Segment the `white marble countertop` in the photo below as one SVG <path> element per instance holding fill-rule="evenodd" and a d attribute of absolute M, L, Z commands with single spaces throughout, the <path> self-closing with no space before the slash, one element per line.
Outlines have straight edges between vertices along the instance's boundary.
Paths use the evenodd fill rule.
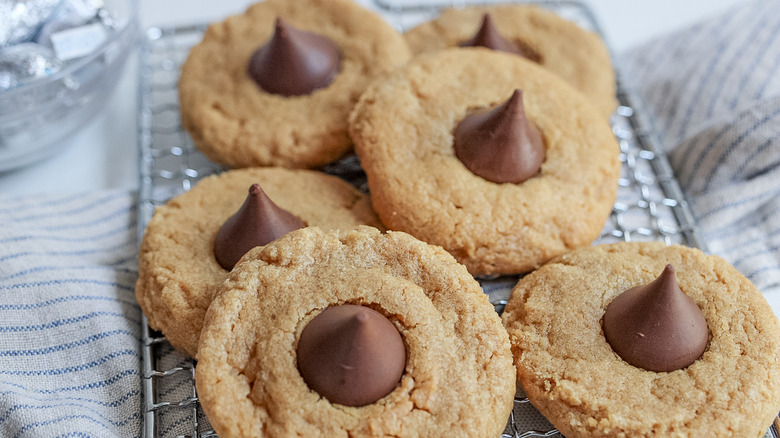
<path fill-rule="evenodd" d="M 137 145 L 136 138 L 137 80 L 138 61 L 135 51 L 126 64 L 120 82 L 108 99 L 105 109 L 82 129 L 64 142 L 60 151 L 51 157 L 21 169 L 0 173 L 0 193 L 14 194 L 57 193 L 69 193 L 114 188 L 134 189 L 138 187 Z M 736 4 L 739 0 L 635 0 L 630 2 L 621 0 L 586 0 L 604 33 L 606 41 L 616 54 L 642 41 L 697 21 Z M 196 9 L 186 0 L 140 0 L 139 16 L 142 29 L 154 26 L 164 26 L 215 21 L 228 15 L 242 12 L 250 2 L 246 0 L 222 0 L 218 2 L 200 2 Z M 371 0 L 358 0 L 367 5 Z"/>

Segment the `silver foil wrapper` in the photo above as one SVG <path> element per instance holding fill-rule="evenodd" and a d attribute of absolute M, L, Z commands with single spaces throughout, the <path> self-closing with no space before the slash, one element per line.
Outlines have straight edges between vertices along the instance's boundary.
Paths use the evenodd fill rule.
<path fill-rule="evenodd" d="M 103 0 L 63 0 L 56 12 L 54 18 L 68 17 L 72 19 L 78 18 L 83 20 L 83 23 L 90 21 L 98 15 L 98 11 L 105 6 Z"/>
<path fill-rule="evenodd" d="M 0 51 L 0 90 L 5 89 L 10 89 L 23 84 L 28 81 L 41 77 L 48 76 L 62 69 L 62 63 L 51 49 L 35 43 L 22 43 L 4 48 Z"/>
<path fill-rule="evenodd" d="M 51 36 L 56 33 L 65 30 L 81 26 L 100 19 L 99 14 L 104 4 L 102 0 L 63 0 L 49 19 L 43 24 L 35 38 L 35 42 L 44 45 L 48 47 L 52 47 Z"/>
<path fill-rule="evenodd" d="M 51 48 L 52 46 L 52 42 L 51 37 L 58 32 L 78 27 L 88 22 L 88 19 L 84 19 L 78 16 L 55 16 L 44 24 L 35 38 L 35 42 L 44 46 Z"/>
<path fill-rule="evenodd" d="M 53 15 L 41 28 L 36 36 L 34 41 L 47 47 L 54 48 L 58 55 L 60 55 L 52 41 L 52 36 L 60 32 L 81 27 L 88 26 L 97 22 L 107 30 L 115 28 L 113 16 L 108 10 L 104 8 L 104 2 L 101 0 L 64 0 Z M 63 62 L 69 59 L 62 58 Z"/>
<path fill-rule="evenodd" d="M 0 0 L 0 47 L 3 47 L 31 40 L 38 31 L 45 21 L 49 19 L 63 0 Z"/>

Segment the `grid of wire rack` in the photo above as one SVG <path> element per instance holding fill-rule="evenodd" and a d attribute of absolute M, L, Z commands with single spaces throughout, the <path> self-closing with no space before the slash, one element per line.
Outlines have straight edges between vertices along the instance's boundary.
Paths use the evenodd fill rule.
<path fill-rule="evenodd" d="M 195 148 L 180 123 L 177 89 L 179 71 L 192 46 L 200 41 L 206 25 L 147 29 L 141 49 L 138 116 L 140 164 L 139 236 L 143 233 L 157 206 L 190 189 L 200 178 L 224 170 L 206 158 Z M 669 244 L 684 244 L 706 250 L 704 243 L 698 236 L 694 221 L 666 158 L 657 146 L 652 127 L 639 101 L 619 83 L 619 106 L 611 122 L 620 147 L 622 166 L 617 201 L 597 243 L 639 240 L 662 240 Z M 161 333 L 151 330 L 144 317 L 143 356 L 144 414 L 144 437 L 216 437 L 198 402 L 194 381 L 195 361 L 174 350 Z M 484 1 L 450 1 L 421 5 L 401 0 L 375 0 L 376 7 L 401 31 L 434 16 L 440 8 L 489 3 Z M 530 404 L 519 392 L 502 438 L 558 437 L 562 436 Z M 581 2 L 548 0 L 535 2 L 588 29 L 601 33 L 589 8 Z M 511 276 L 479 280 L 498 312 L 502 311 L 517 277 Z M 367 190 L 365 177 L 355 156 L 351 156 L 322 169 L 348 181 L 363 190 Z M 764 438 L 779 438 L 777 419 Z"/>

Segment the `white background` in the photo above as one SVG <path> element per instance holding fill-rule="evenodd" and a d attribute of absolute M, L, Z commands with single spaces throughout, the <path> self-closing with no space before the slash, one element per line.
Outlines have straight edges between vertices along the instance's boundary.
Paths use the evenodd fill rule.
<path fill-rule="evenodd" d="M 60 151 L 52 157 L 21 169 L 0 173 L 0 193 L 15 194 L 32 194 L 44 192 L 68 193 L 109 188 L 121 188 L 134 189 L 138 187 L 137 145 L 136 141 L 137 77 L 138 62 L 135 51 L 128 61 L 121 79 L 107 100 L 106 108 L 79 132 L 63 142 Z M 739 0 L 587 0 L 604 33 L 607 43 L 615 53 L 620 53 L 643 41 L 706 18 L 739 3 Z M 139 0 L 141 28 L 208 22 L 218 20 L 228 15 L 242 12 L 250 2 L 246 0 L 193 1 L 179 0 Z M 366 5 L 371 0 L 359 0 Z"/>

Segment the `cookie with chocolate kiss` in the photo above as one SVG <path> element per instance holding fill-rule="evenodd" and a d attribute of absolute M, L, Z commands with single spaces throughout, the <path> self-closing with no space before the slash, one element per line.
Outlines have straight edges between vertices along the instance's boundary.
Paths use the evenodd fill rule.
<path fill-rule="evenodd" d="M 616 80 L 609 51 L 600 36 L 542 7 L 525 4 L 499 4 L 484 6 L 471 5 L 464 7 L 445 9 L 434 19 L 420 24 L 406 31 L 404 36 L 415 55 L 456 47 L 469 46 L 479 46 L 516 54 L 534 62 L 560 77 L 585 95 L 594 104 L 605 119 L 610 117 L 618 105 Z"/>
<path fill-rule="evenodd" d="M 291 232 L 265 246 L 252 249 L 222 283 L 206 315 L 199 345 L 195 380 L 200 403 L 219 437 L 296 436 L 361 436 L 384 437 L 452 435 L 456 436 L 494 438 L 502 433 L 512 409 L 516 387 L 508 338 L 500 319 L 476 280 L 445 251 L 400 232 L 383 232 L 363 226 L 351 231 L 326 232 L 313 226 Z"/>
<path fill-rule="evenodd" d="M 267 0 L 250 5 L 245 12 L 210 25 L 199 43 L 192 48 L 183 66 L 178 84 L 182 123 L 198 149 L 211 160 L 230 168 L 269 166 L 292 168 L 318 168 L 339 159 L 351 152 L 352 144 L 347 132 L 348 115 L 366 86 L 382 74 L 407 61 L 412 54 L 402 36 L 381 16 L 350 0 Z"/>
<path fill-rule="evenodd" d="M 316 171 L 275 168 L 251 168 L 230 171 L 204 178 L 189 191 L 175 197 L 157 208 L 145 231 L 139 251 L 139 277 L 136 283 L 136 297 L 152 328 L 162 331 L 175 348 L 194 357 L 204 315 L 213 297 L 214 289 L 222 282 L 239 259 L 252 247 L 264 245 L 292 230 L 305 226 L 314 226 L 326 229 L 350 229 L 360 225 L 383 227 L 371 207 L 369 197 L 339 178 Z"/>
<path fill-rule="evenodd" d="M 563 80 L 525 58 L 502 52 L 475 47 L 447 49 L 419 56 L 368 88 L 350 117 L 350 133 L 367 177 L 374 208 L 387 228 L 407 232 L 424 241 L 442 246 L 475 275 L 515 274 L 531 271 L 554 257 L 581 246 L 590 245 L 600 234 L 616 200 L 620 170 L 619 148 L 611 127 L 590 102 Z"/>
<path fill-rule="evenodd" d="M 531 403 L 567 438 L 664 436 L 717 437 L 727 436 L 763 437 L 780 409 L 780 323 L 761 292 L 723 258 L 689 247 L 658 242 L 623 242 L 585 247 L 562 256 L 522 278 L 515 287 L 502 316 L 512 343 L 519 380 Z"/>

